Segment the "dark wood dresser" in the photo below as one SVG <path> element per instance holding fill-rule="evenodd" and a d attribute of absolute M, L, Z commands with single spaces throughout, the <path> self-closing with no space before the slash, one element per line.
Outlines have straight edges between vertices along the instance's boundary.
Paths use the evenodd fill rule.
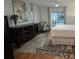
<path fill-rule="evenodd" d="M 30 40 L 34 37 L 35 37 L 35 36 L 38 32 L 38 24 L 30 24 L 26 25 L 18 26 L 14 27 L 10 27 L 10 31 L 12 40 L 12 42 L 15 46 L 20 47 L 21 45 L 22 44 L 29 41 Z"/>

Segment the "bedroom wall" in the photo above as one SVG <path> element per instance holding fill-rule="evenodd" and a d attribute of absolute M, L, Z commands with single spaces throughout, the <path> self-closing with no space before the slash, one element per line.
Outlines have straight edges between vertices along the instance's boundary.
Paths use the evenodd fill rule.
<path fill-rule="evenodd" d="M 46 22 L 48 26 L 48 7 L 44 7 L 42 6 L 40 7 L 41 11 L 41 22 Z"/>
<path fill-rule="evenodd" d="M 40 7 L 36 5 L 33 5 L 33 14 L 34 18 L 32 19 L 34 19 L 34 23 L 39 23 L 40 21 L 40 14 L 41 10 L 40 12 Z"/>
<path fill-rule="evenodd" d="M 8 16 L 13 14 L 12 2 L 12 0 L 4 0 L 4 15 L 8 15 Z"/>
<path fill-rule="evenodd" d="M 67 4 L 66 13 L 66 24 L 75 24 L 75 0 L 70 0 L 66 3 L 69 3 Z"/>
<path fill-rule="evenodd" d="M 43 22 L 47 22 L 48 25 L 48 7 L 46 7 L 40 6 L 40 7 L 35 5 L 33 6 L 34 8 L 34 23 L 39 23 L 40 21 Z M 75 24 L 75 3 L 74 2 L 76 1 L 72 0 L 69 0 L 67 5 L 66 12 L 66 24 Z M 9 15 L 13 15 L 12 1 L 13 0 L 4 0 L 4 15 L 11 16 Z M 28 16 L 28 20 L 30 21 L 26 22 L 24 22 L 17 24 L 20 25 L 26 24 L 33 23 L 33 19 L 30 18 L 32 17 L 28 15 L 31 15 L 30 10 L 31 12 L 31 4 L 29 4 L 26 0 L 22 0 L 25 1 L 27 4 L 28 14 L 27 12 Z M 14 26 L 14 24 L 12 20 L 9 20 L 9 24 L 11 26 L 9 27 Z"/>

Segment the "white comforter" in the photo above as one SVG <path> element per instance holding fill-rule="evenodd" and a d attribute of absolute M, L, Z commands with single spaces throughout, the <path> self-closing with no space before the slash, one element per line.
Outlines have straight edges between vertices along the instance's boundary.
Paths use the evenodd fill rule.
<path fill-rule="evenodd" d="M 75 25 L 56 25 L 54 28 L 53 26 L 50 32 L 53 37 L 74 37 L 75 39 Z"/>
<path fill-rule="evenodd" d="M 52 37 L 52 44 L 60 44 L 71 45 L 75 45 L 75 26 L 73 25 L 58 25 L 54 27 L 53 27 L 50 32 L 50 37 Z"/>

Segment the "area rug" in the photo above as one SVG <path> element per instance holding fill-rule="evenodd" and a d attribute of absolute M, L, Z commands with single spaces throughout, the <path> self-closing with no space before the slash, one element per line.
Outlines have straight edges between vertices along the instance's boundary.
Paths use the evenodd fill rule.
<path fill-rule="evenodd" d="M 16 49 L 16 51 L 27 53 L 32 53 L 43 54 L 56 55 L 60 56 L 69 57 L 72 53 L 72 46 L 62 45 L 52 45 L 52 42 L 50 37 L 49 36 L 49 32 L 45 33 L 43 33 L 38 35 L 30 41 L 21 46 L 20 48 Z"/>
<path fill-rule="evenodd" d="M 49 32 L 45 32 L 47 33 L 42 33 L 38 35 L 30 41 L 22 45 L 20 48 L 16 49 L 17 51 L 27 53 L 36 53 L 36 49 L 37 49 L 44 46 L 45 44 L 46 43 L 51 40 L 49 37 Z"/>
<path fill-rule="evenodd" d="M 35 53 L 41 54 L 45 54 L 58 56 L 70 57 L 71 54 L 72 56 L 72 46 L 64 45 L 52 45 L 50 40 L 49 44 L 46 44 L 42 47 L 36 49 L 37 52 Z"/>

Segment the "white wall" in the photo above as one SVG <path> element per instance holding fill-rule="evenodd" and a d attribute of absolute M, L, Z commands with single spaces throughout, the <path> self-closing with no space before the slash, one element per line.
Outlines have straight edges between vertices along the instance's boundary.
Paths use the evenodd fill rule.
<path fill-rule="evenodd" d="M 75 24 L 75 0 L 69 0 L 67 5 L 66 12 L 66 24 Z"/>
<path fill-rule="evenodd" d="M 43 22 L 47 22 L 48 24 L 48 7 L 46 7 L 40 6 L 40 7 L 35 5 L 33 6 L 34 12 L 34 23 L 39 23 L 40 21 Z M 66 12 L 66 24 L 75 24 L 75 1 L 73 0 L 69 0 L 67 5 Z M 4 0 L 4 15 L 9 15 L 7 16 L 13 15 L 12 1 L 13 0 Z M 30 13 L 31 9 L 31 4 L 30 4 L 25 0 L 24 1 L 26 2 L 27 12 L 28 10 L 27 14 L 26 18 L 27 17 L 29 21 L 27 22 L 20 23 L 17 25 L 30 24 L 28 23 L 33 23 L 33 18 L 32 20 L 30 15 L 32 14 Z M 14 25 L 13 21 L 9 20 L 9 24 L 10 26 L 14 26 Z"/>
<path fill-rule="evenodd" d="M 8 15 L 8 16 L 13 14 L 12 2 L 12 0 L 4 0 L 4 15 Z"/>
<path fill-rule="evenodd" d="M 41 22 L 46 22 L 48 26 L 48 7 L 40 7 L 41 11 Z"/>
<path fill-rule="evenodd" d="M 36 5 L 33 5 L 33 13 L 34 19 L 34 23 L 39 23 L 40 21 L 40 7 Z"/>

